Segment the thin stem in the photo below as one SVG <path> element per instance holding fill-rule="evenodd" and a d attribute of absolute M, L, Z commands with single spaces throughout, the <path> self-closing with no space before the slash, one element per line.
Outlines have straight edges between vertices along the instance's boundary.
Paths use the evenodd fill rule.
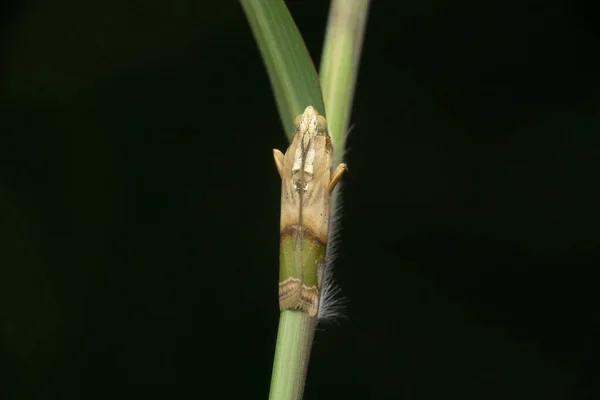
<path fill-rule="evenodd" d="M 281 311 L 278 332 L 269 399 L 274 400 L 298 400 L 302 399 L 305 381 L 313 338 L 316 325 L 316 318 L 310 318 L 307 312 L 292 310 Z"/>
<path fill-rule="evenodd" d="M 335 166 L 341 161 L 349 119 L 367 15 L 369 0 L 332 0 L 322 62 L 320 79 L 324 98 L 329 131 L 336 149 L 333 162 Z M 316 326 L 316 318 L 310 318 L 307 312 L 288 310 L 281 312 L 270 392 L 270 400 L 302 400 L 312 343 Z M 334 192 L 332 211 L 335 211 L 336 192 Z"/>
<path fill-rule="evenodd" d="M 343 159 L 343 152 L 353 98 L 369 5 L 369 0 L 333 0 L 331 4 L 320 72 L 320 79 L 326 110 L 329 134 L 332 138 L 336 150 L 334 164 L 336 165 Z"/>

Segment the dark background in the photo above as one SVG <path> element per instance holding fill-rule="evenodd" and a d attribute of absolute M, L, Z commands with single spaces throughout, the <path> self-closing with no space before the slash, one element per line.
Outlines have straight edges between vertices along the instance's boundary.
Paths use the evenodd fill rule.
<path fill-rule="evenodd" d="M 261 58 L 238 2 L 41 0 L 3 5 L 0 94 L 0 398 L 9 399 L 267 398 L 277 329 L 279 182 L 271 151 L 287 145 Z M 599 234 L 600 68 L 598 18 L 585 4 L 565 1 L 373 1 L 369 17 L 346 157 L 350 169 L 343 181 L 344 220 L 335 274 L 348 301 L 345 321 L 321 326 L 316 336 L 305 395 L 307 399 L 344 398 L 585 399 L 599 394 L 589 369 L 596 354 L 599 317 L 595 297 Z M 319 62 L 328 9 L 327 1 L 287 1 L 315 61 Z"/>

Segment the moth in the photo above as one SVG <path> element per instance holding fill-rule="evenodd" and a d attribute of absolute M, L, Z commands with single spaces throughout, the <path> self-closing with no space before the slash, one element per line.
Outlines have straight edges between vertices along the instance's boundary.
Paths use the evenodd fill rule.
<path fill-rule="evenodd" d="M 305 311 L 312 317 L 316 316 L 319 308 L 319 295 L 325 264 L 325 252 L 327 244 L 329 228 L 331 194 L 346 169 L 346 164 L 342 163 L 332 168 L 333 150 L 330 136 L 327 135 L 327 120 L 309 105 L 302 114 L 295 118 L 295 132 L 290 145 L 284 154 L 277 149 L 273 150 L 276 167 L 282 180 L 281 199 L 280 238 L 279 301 L 280 310 L 295 309 Z"/>

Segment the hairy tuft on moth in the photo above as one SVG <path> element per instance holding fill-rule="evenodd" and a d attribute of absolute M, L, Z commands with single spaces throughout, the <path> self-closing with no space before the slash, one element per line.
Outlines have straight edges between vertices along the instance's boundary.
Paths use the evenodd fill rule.
<path fill-rule="evenodd" d="M 346 164 L 342 163 L 332 169 L 333 150 L 330 137 L 326 135 L 327 121 L 312 106 L 308 106 L 301 115 L 297 116 L 294 123 L 296 131 L 292 137 L 292 142 L 284 154 L 278 150 L 274 150 L 275 163 L 282 181 L 280 232 L 280 256 L 279 299 L 280 309 L 298 309 L 306 312 L 312 317 L 316 316 L 319 308 L 319 294 L 325 262 L 325 255 L 328 237 L 331 194 L 346 169 Z"/>

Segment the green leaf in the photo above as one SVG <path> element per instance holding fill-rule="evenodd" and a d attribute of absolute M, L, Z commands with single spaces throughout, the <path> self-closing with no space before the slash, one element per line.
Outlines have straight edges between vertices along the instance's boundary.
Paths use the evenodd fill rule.
<path fill-rule="evenodd" d="M 332 0 L 331 5 L 320 70 L 320 75 L 323 95 L 328 111 L 327 120 L 328 130 L 334 144 L 334 165 L 342 161 L 345 144 L 350 117 L 361 52 L 369 5 L 369 0 Z"/>
<path fill-rule="evenodd" d="M 302 113 L 307 106 L 311 105 L 321 114 L 325 116 L 325 110 L 317 73 L 303 40 L 283 0 L 240 0 L 261 53 L 267 69 L 284 129 L 289 139 L 294 132 L 294 120 L 297 115 Z"/>

